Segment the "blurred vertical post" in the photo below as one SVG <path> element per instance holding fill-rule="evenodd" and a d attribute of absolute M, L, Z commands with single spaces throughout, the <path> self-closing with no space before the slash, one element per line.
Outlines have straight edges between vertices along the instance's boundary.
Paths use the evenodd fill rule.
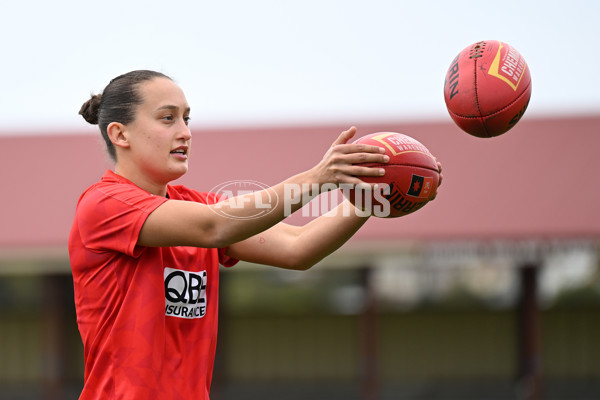
<path fill-rule="evenodd" d="M 63 287 L 64 278 L 59 275 L 44 275 L 42 286 L 42 330 L 41 334 L 42 344 L 42 378 L 41 387 L 43 400 L 57 400 L 62 398 L 64 393 L 64 363 L 65 345 L 64 340 L 65 314 L 63 308 L 65 291 Z"/>
<path fill-rule="evenodd" d="M 517 383 L 519 398 L 526 400 L 542 400 L 541 385 L 540 334 L 540 321 L 539 308 L 537 299 L 538 295 L 538 276 L 539 266 L 534 263 L 523 264 L 519 269 L 520 281 L 520 294 L 518 308 L 518 347 L 519 351 L 518 358 L 518 370 Z"/>
<path fill-rule="evenodd" d="M 360 319 L 360 353 L 361 357 L 359 361 L 360 365 L 360 373 L 362 396 L 362 400 L 377 400 L 379 397 L 379 383 L 378 350 L 377 307 L 373 284 L 373 268 L 370 266 L 363 266 L 360 271 L 360 278 L 364 296 L 363 310 Z"/>

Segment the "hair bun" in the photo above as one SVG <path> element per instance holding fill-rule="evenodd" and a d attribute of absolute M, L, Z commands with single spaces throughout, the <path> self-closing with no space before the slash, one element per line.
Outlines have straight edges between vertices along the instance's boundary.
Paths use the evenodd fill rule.
<path fill-rule="evenodd" d="M 83 104 L 79 112 L 88 123 L 93 124 L 98 124 L 98 118 L 102 96 L 101 94 L 95 94 L 97 95 L 92 95 L 90 99 Z"/>

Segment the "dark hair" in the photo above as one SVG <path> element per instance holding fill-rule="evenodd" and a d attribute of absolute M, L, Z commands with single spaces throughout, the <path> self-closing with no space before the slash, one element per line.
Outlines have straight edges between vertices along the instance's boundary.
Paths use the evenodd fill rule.
<path fill-rule="evenodd" d="M 143 102 L 138 89 L 140 83 L 159 77 L 170 79 L 171 78 L 159 72 L 148 70 L 135 70 L 112 79 L 101 94 L 91 95 L 91 98 L 83 104 L 79 112 L 88 123 L 93 124 L 98 124 L 109 153 L 112 159 L 116 161 L 116 151 L 113 144 L 108 137 L 107 130 L 108 125 L 112 122 L 118 122 L 126 125 L 135 119 L 135 108 Z"/>

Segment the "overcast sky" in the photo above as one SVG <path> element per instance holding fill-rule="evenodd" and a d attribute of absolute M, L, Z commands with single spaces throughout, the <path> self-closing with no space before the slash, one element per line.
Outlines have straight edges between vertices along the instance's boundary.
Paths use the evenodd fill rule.
<path fill-rule="evenodd" d="M 456 0 L 450 1 L 319 0 L 141 1 L 24 0 L 3 3 L 0 18 L 2 92 L 0 98 L 0 134 L 32 132 L 86 132 L 92 129 L 76 112 L 91 92 L 101 92 L 112 77 L 134 69 L 156 69 L 169 75 L 181 85 L 192 108 L 192 127 L 341 122 L 354 125 L 366 120 L 449 119 L 443 101 L 443 83 L 445 72 L 453 58 L 466 46 L 483 39 L 499 39 L 512 45 L 526 58 L 532 75 L 533 95 L 526 116 L 600 112 L 600 53 L 597 49 L 600 36 L 600 1 L 543 1 L 509 0 L 501 2 Z"/>

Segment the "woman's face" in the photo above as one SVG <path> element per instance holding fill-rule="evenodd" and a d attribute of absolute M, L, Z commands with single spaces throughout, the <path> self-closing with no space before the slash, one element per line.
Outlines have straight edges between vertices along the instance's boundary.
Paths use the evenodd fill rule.
<path fill-rule="evenodd" d="M 145 178 L 156 183 L 165 184 L 182 176 L 187 172 L 191 145 L 191 133 L 188 125 L 190 109 L 182 89 L 172 81 L 166 78 L 155 78 L 140 84 L 139 88 L 143 103 L 137 107 L 134 121 L 126 125 L 130 147 L 130 159 Z"/>

